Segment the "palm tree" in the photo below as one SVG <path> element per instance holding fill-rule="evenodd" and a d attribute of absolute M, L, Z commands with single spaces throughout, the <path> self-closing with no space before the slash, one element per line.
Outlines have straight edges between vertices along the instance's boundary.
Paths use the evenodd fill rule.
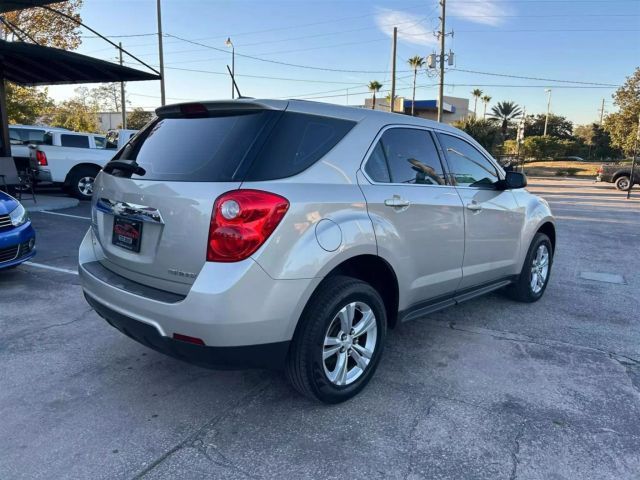
<path fill-rule="evenodd" d="M 471 93 L 474 98 L 474 118 L 478 117 L 477 116 L 476 114 L 477 108 L 477 102 L 480 97 L 481 99 L 482 94 L 483 94 L 482 90 L 475 88 Z"/>
<path fill-rule="evenodd" d="M 374 81 L 369 82 L 368 87 L 368 88 L 373 94 L 372 109 L 375 109 L 376 101 L 376 92 L 377 92 L 384 86 L 379 82 L 374 80 Z"/>
<path fill-rule="evenodd" d="M 413 79 L 413 91 L 412 98 L 411 115 L 414 116 L 415 92 L 416 86 L 416 82 L 417 74 L 418 70 L 424 66 L 425 62 L 424 58 L 418 55 L 416 55 L 408 60 L 408 64 L 410 65 L 413 70 L 414 74 Z"/>
<path fill-rule="evenodd" d="M 505 101 L 503 102 L 498 102 L 498 104 L 492 107 L 491 113 L 491 117 L 501 121 L 501 129 L 503 137 L 506 137 L 507 130 L 509 122 L 520 115 L 522 112 L 519 106 L 515 102 L 509 101 Z"/>
<path fill-rule="evenodd" d="M 487 119 L 486 118 L 486 110 L 489 102 L 491 101 L 492 97 L 488 95 L 483 95 L 481 98 L 481 99 L 484 104 L 484 113 L 483 118 Z"/>

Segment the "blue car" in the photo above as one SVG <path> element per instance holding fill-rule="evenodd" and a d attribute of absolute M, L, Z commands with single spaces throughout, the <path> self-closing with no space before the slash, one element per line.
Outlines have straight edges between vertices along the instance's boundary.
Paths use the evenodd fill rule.
<path fill-rule="evenodd" d="M 7 268 L 14 267 L 34 256 L 36 252 L 35 247 L 35 231 L 32 226 L 29 216 L 25 208 L 13 197 L 1 191 L 0 192 L 0 270 Z"/>

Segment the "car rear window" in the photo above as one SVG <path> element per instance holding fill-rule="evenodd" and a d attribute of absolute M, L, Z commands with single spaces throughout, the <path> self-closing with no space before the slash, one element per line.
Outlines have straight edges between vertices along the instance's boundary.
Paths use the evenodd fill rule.
<path fill-rule="evenodd" d="M 326 117 L 279 111 L 261 110 L 246 112 L 235 112 L 200 118 L 161 118 L 152 123 L 124 147 L 114 158 L 120 160 L 133 160 L 146 171 L 145 176 L 131 176 L 148 180 L 187 181 L 214 181 L 218 182 L 250 180 L 254 181 L 269 180 L 291 176 L 301 172 L 321 158 L 345 136 L 355 123 Z"/>

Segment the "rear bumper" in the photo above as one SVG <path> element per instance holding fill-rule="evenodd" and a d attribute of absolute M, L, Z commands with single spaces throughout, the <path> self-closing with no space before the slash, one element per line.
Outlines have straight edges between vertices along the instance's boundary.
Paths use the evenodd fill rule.
<path fill-rule="evenodd" d="M 205 263 L 186 295 L 181 295 L 152 288 L 125 278 L 110 270 L 95 268 L 100 259 L 100 247 L 90 228 L 79 249 L 79 273 L 84 294 L 96 311 L 114 326 L 140 342 L 162 352 L 199 364 L 219 367 L 272 366 L 282 363 L 299 318 L 308 299 L 321 279 L 277 280 L 272 278 L 252 259 L 235 263 Z M 173 340 L 174 333 L 202 339 L 206 346 L 199 346 Z M 133 332 L 145 331 L 143 335 Z"/>
<path fill-rule="evenodd" d="M 134 340 L 152 349 L 170 356 L 202 367 L 218 369 L 253 368 L 280 369 L 284 366 L 290 343 L 287 341 L 267 344 L 233 347 L 214 347 L 197 345 L 174 339 L 161 335 L 159 331 L 151 325 L 133 319 L 111 309 L 85 294 L 85 298 L 98 314 L 114 327 Z"/>

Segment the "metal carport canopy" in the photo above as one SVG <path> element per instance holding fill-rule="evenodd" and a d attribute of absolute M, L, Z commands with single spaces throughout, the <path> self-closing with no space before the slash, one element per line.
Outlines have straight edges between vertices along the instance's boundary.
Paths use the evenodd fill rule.
<path fill-rule="evenodd" d="M 160 79 L 159 75 L 142 71 L 72 52 L 50 47 L 21 42 L 11 42 L 0 40 L 0 157 L 9 157 L 10 153 L 6 101 L 5 79 L 24 86 L 110 82 L 156 80 Z"/>

